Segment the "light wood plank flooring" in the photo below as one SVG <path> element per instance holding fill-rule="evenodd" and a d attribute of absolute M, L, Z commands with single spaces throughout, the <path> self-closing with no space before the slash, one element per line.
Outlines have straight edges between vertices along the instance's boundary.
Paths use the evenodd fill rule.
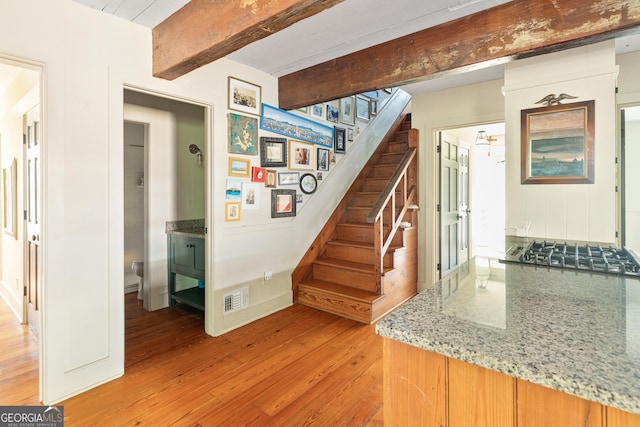
<path fill-rule="evenodd" d="M 214 339 L 204 333 L 202 315 L 184 308 L 172 308 L 149 313 L 145 311 L 133 293 L 126 296 L 126 355 L 125 376 L 60 403 L 65 407 L 66 426 L 121 426 L 138 425 L 161 426 L 379 426 L 383 425 L 382 394 L 382 339 L 375 334 L 374 326 L 368 326 L 300 305 L 296 305 Z M 6 366 L 13 370 L 23 363 L 16 349 L 0 356 L 2 371 L 0 404 L 33 404 L 37 399 L 37 380 L 32 371 L 37 369 L 37 351 L 25 355 L 29 374 L 23 378 L 16 372 L 6 379 Z M 6 335 L 31 347 L 34 340 L 19 327 Z M 6 319 L 0 314 L 3 323 L 0 335 L 4 346 Z M 14 396 L 13 389 L 21 391 Z"/>

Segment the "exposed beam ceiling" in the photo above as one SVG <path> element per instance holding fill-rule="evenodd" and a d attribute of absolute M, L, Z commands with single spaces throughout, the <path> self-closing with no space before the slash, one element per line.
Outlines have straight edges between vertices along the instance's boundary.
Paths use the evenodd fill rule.
<path fill-rule="evenodd" d="M 640 1 L 592 0 L 586 8 L 583 0 L 557 0 L 553 2 L 521 0 L 511 2 L 393 40 L 283 76 L 279 80 L 279 106 L 284 109 L 292 109 L 371 90 L 412 83 L 443 73 L 484 64 L 546 53 L 613 38 L 617 35 L 637 32 L 640 25 Z M 312 86 L 313 90 L 305 90 Z"/>
<path fill-rule="evenodd" d="M 225 57 L 275 76 L 280 77 L 392 40 L 508 2 L 508 0 L 346 0 L 341 3 L 260 40 L 253 42 Z M 145 26 L 151 29 L 182 7 L 188 0 L 73 0 L 93 8 Z M 503 65 L 497 65 L 492 67 L 475 69 L 461 73 L 440 73 L 429 76 L 423 80 L 400 86 L 412 95 L 478 82 L 503 78 Z M 640 36 L 628 36 L 616 39 L 616 53 L 624 53 L 640 49 Z M 623 0 L 617 3 L 621 5 L 629 4 L 634 8 L 638 1 Z M 554 3 L 548 0 L 529 0 L 529 4 Z M 595 2 L 583 2 L 582 9 Z M 237 4 L 241 0 L 227 0 Z M 215 28 L 215 20 L 209 25 Z"/>
<path fill-rule="evenodd" d="M 335 5 L 345 0 L 272 0 L 228 1 L 193 0 L 153 29 L 153 76 L 172 80 L 191 71 L 225 56 L 245 46 L 279 31 Z"/>

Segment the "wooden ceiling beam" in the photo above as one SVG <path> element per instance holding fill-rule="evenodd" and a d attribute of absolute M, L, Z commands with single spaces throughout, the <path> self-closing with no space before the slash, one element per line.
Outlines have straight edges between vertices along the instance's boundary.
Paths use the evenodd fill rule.
<path fill-rule="evenodd" d="M 298 108 L 372 90 L 402 85 L 435 77 L 439 74 L 472 67 L 489 61 L 500 62 L 562 50 L 637 32 L 640 25 L 640 0 L 552 0 L 515 0 L 492 8 L 313 66 L 279 78 L 279 106 L 284 109 Z"/>
<path fill-rule="evenodd" d="M 249 44 L 281 30 L 291 25 L 344 1 L 344 0 L 192 0 L 152 30 L 153 48 L 153 76 L 171 80 L 225 56 Z"/>

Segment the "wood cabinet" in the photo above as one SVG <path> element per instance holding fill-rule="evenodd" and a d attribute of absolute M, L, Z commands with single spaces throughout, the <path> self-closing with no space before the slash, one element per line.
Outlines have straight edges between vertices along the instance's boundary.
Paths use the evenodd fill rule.
<path fill-rule="evenodd" d="M 178 274 L 202 281 L 205 281 L 205 240 L 202 238 L 170 234 L 169 233 L 168 238 L 169 278 L 169 304 L 182 303 L 204 311 L 204 287 L 197 286 L 177 291 L 176 290 L 176 274 Z"/>
<path fill-rule="evenodd" d="M 640 427 L 640 415 L 633 414 L 522 380 L 455 359 L 450 358 L 387 338 L 384 338 L 384 411 L 385 425 L 456 427 L 465 426 L 544 427 Z"/>

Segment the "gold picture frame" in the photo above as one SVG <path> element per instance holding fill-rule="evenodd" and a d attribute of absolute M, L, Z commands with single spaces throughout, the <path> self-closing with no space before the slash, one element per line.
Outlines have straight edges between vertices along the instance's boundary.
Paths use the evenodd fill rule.
<path fill-rule="evenodd" d="M 589 184 L 594 183 L 594 164 L 595 100 L 521 110 L 521 184 Z"/>
<path fill-rule="evenodd" d="M 230 157 L 228 167 L 228 175 L 237 177 L 248 178 L 250 177 L 251 169 L 251 164 L 250 160 L 241 158 L 234 157 Z"/>

